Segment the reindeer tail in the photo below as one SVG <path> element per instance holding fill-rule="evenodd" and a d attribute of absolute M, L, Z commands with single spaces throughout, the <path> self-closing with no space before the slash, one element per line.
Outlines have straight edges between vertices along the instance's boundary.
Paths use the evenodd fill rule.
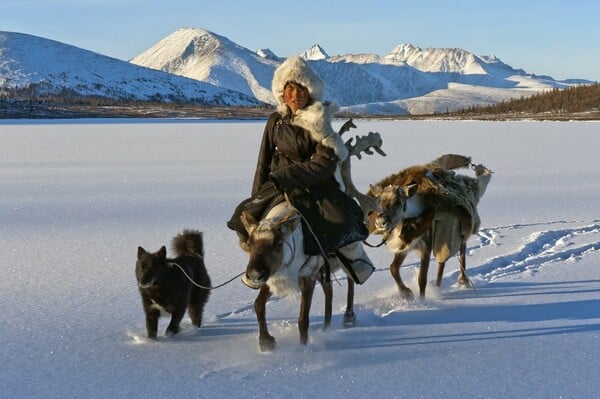
<path fill-rule="evenodd" d="M 186 229 L 174 237 L 171 243 L 172 251 L 178 256 L 198 256 L 203 257 L 204 255 L 202 232 L 196 230 Z"/>

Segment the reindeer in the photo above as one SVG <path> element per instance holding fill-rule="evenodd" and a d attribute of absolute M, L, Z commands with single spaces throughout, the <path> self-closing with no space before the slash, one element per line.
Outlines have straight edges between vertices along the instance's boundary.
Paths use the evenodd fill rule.
<path fill-rule="evenodd" d="M 286 201 L 272 208 L 262 220 L 257 221 L 247 212 L 242 212 L 242 222 L 249 236 L 248 243 L 249 262 L 242 280 L 249 288 L 259 289 L 254 305 L 259 327 L 259 346 L 261 351 L 270 351 L 276 347 L 276 339 L 269 334 L 266 321 L 266 303 L 272 295 L 283 296 L 301 291 L 301 302 L 298 323 L 301 344 L 307 345 L 308 339 L 309 315 L 314 290 L 317 280 L 321 283 L 325 297 L 324 329 L 329 329 L 332 313 L 332 288 L 328 271 L 336 271 L 344 267 L 336 257 L 324 259 L 321 255 L 309 256 L 304 253 L 304 239 L 300 223 L 301 215 Z M 379 154 L 385 155 L 380 148 L 382 143 L 378 133 L 371 133 L 367 136 L 357 137 L 354 145 L 351 138 L 345 143 L 350 153 L 341 166 L 342 176 L 346 191 L 356 189 L 351 181 L 349 160 L 352 155 L 359 157 L 361 152 L 372 154 L 371 149 L 375 149 Z M 343 320 L 346 327 L 354 326 L 356 317 L 353 309 L 354 293 L 354 280 L 347 278 L 348 285 L 347 302 Z M 375 200 L 359 193 L 363 202 L 378 209 Z M 340 134 L 354 126 L 350 120 L 340 128 Z M 361 246 L 356 250 L 365 251 Z M 348 193 L 356 198 L 356 193 Z M 327 271 L 326 263 L 331 268 Z"/>
<path fill-rule="evenodd" d="M 378 200 L 382 212 L 373 212 L 370 216 L 370 231 L 374 234 L 382 234 L 387 247 L 395 255 L 389 268 L 402 297 L 407 300 L 413 299 L 413 293 L 402 281 L 399 270 L 410 250 L 420 253 L 420 268 L 418 278 L 420 297 L 424 299 L 431 253 L 433 253 L 438 263 L 436 286 L 440 287 L 446 261 L 458 252 L 460 271 L 458 279 L 459 286 L 466 287 L 471 285 L 466 273 L 466 240 L 479 229 L 480 221 L 476 206 L 486 189 L 493 172 L 481 165 L 474 166 L 468 157 L 451 154 L 447 154 L 425 165 L 411 167 L 388 177 L 370 188 L 368 194 Z M 454 174 L 450 169 L 471 165 L 475 171 L 477 178 Z"/>
<path fill-rule="evenodd" d="M 247 212 L 242 213 L 242 221 L 249 234 L 248 244 L 250 257 L 246 271 L 242 281 L 251 288 L 260 290 L 254 304 L 259 327 L 259 344 L 261 352 L 275 349 L 276 339 L 268 333 L 265 310 L 267 300 L 273 295 L 282 296 L 301 291 L 301 302 L 298 323 L 301 344 L 307 345 L 308 339 L 309 315 L 315 285 L 317 280 L 321 283 L 325 297 L 324 330 L 330 327 L 332 312 L 332 286 L 324 265 L 325 261 L 322 256 L 309 256 L 304 253 L 303 233 L 299 222 L 301 217 L 297 211 L 290 206 L 286 201 L 274 207 L 259 223 Z M 344 324 L 349 326 L 354 323 L 355 315 L 353 309 L 354 281 L 348 277 L 347 307 L 344 316 Z M 331 260 L 331 271 L 338 271 L 339 263 Z"/>

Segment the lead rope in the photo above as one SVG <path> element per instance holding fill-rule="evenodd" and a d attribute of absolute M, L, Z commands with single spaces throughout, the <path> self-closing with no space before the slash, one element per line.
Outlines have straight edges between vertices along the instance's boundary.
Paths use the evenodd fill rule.
<path fill-rule="evenodd" d="M 210 290 L 216 289 L 222 287 L 227 284 L 231 282 L 244 274 L 246 272 L 242 272 L 232 278 L 221 284 L 213 287 L 207 287 L 197 283 L 192 279 L 184 269 L 184 268 L 177 263 L 175 262 L 168 262 L 169 266 L 177 266 L 188 280 L 194 285 L 199 288 Z"/>
<path fill-rule="evenodd" d="M 367 242 L 366 239 L 362 241 L 363 243 L 369 247 L 373 248 L 377 248 L 385 244 L 389 236 L 389 232 L 385 232 L 383 235 L 382 240 L 379 244 L 374 245 Z"/>

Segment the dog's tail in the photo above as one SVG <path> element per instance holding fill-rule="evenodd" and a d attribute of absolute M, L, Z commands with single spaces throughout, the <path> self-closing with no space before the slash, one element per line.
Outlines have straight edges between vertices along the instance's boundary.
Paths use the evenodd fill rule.
<path fill-rule="evenodd" d="M 178 256 L 197 256 L 204 257 L 203 241 L 202 232 L 196 230 L 186 229 L 174 237 L 171 244 L 173 252 Z"/>

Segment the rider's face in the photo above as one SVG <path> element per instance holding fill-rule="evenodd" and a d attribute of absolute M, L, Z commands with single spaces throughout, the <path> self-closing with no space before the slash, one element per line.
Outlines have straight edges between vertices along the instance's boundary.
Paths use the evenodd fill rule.
<path fill-rule="evenodd" d="M 284 88 L 283 97 L 285 103 L 290 109 L 294 113 L 299 109 L 303 108 L 308 104 L 309 100 L 309 94 L 307 88 L 294 82 L 287 82 Z"/>

